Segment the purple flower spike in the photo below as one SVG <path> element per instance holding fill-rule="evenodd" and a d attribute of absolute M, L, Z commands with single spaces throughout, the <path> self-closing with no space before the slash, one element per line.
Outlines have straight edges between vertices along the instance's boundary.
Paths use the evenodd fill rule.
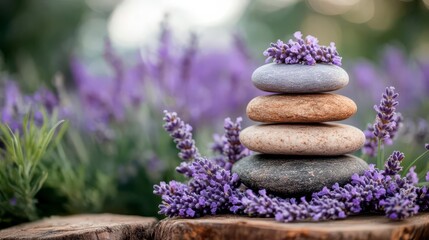
<path fill-rule="evenodd" d="M 251 154 L 251 151 L 241 144 L 239 139 L 239 135 L 241 130 L 241 126 L 242 118 L 238 117 L 234 123 L 230 118 L 226 118 L 224 122 L 224 126 L 225 132 L 223 136 L 217 134 L 213 135 L 213 142 L 210 146 L 213 153 L 217 154 L 212 160 L 222 167 L 227 170 L 231 169 L 233 164 L 239 160 Z"/>
<path fill-rule="evenodd" d="M 250 151 L 246 147 L 242 145 L 239 139 L 239 134 L 241 130 L 241 126 L 242 118 L 238 117 L 235 122 L 232 122 L 230 118 L 226 118 L 224 124 L 225 134 L 225 138 L 226 142 L 223 148 L 223 154 L 228 160 L 225 166 L 226 170 L 230 170 L 233 164 L 242 158 L 250 155 Z"/>
<path fill-rule="evenodd" d="M 401 114 L 396 112 L 396 107 L 398 104 L 397 98 L 398 94 L 394 92 L 395 87 L 387 87 L 385 91 L 386 92 L 382 94 L 382 98 L 379 105 L 373 107 L 376 111 L 376 119 L 374 125 L 368 125 L 367 129 L 364 132 L 366 139 L 362 150 L 364 154 L 374 157 L 377 153 L 377 148 L 379 143 L 389 145 L 391 145 L 399 130 L 402 125 L 403 118 Z"/>
<path fill-rule="evenodd" d="M 177 113 L 173 112 L 164 111 L 165 117 L 163 118 L 165 122 L 164 128 L 170 135 L 173 139 L 176 144 L 176 146 L 180 151 L 179 156 L 182 160 L 187 161 L 192 161 L 200 156 L 199 152 L 195 145 L 195 141 L 193 140 L 192 131 L 192 127 L 188 124 L 181 120 L 177 115 Z"/>
<path fill-rule="evenodd" d="M 314 65 L 317 63 L 322 63 L 333 64 L 341 67 L 341 58 L 336 50 L 335 43 L 331 42 L 329 47 L 325 46 L 320 46 L 318 43 L 318 39 L 310 35 L 308 35 L 304 40 L 300 31 L 294 33 L 295 41 L 291 39 L 286 43 L 280 40 L 275 43 L 271 43 L 270 47 L 262 53 L 267 57 L 266 62 L 272 61 L 279 64 L 295 64 Z"/>
<path fill-rule="evenodd" d="M 192 175 L 191 170 L 188 165 L 192 161 L 200 157 L 199 151 L 195 145 L 195 142 L 192 135 L 192 127 L 180 119 L 175 112 L 169 112 L 165 110 L 164 113 L 165 115 L 163 119 L 165 121 L 164 128 L 170 135 L 173 139 L 176 144 L 176 146 L 180 151 L 178 155 L 183 161 L 176 169 L 178 172 L 183 174 L 189 177 Z"/>
<path fill-rule="evenodd" d="M 398 151 L 394 151 L 389 157 L 385 165 L 384 175 L 394 175 L 401 171 L 402 170 L 401 163 L 404 158 L 404 154 Z"/>
<path fill-rule="evenodd" d="M 417 214 L 419 207 L 416 203 L 417 194 L 413 191 L 401 189 L 401 191 L 393 196 L 385 199 L 385 200 L 380 201 L 380 205 L 385 208 L 385 213 L 387 217 L 393 220 L 401 220 Z"/>
<path fill-rule="evenodd" d="M 198 158 L 188 165 L 190 175 L 192 177 L 188 184 L 185 184 L 174 181 L 168 183 L 162 182 L 158 185 L 154 185 L 154 194 L 162 195 L 162 201 L 159 213 L 172 217 L 177 216 L 192 218 L 210 214 L 214 214 L 227 211 L 238 212 L 241 208 L 241 193 L 238 187 L 238 176 L 223 168 L 209 160 L 202 158 Z"/>
<path fill-rule="evenodd" d="M 375 137 L 380 140 L 384 143 L 391 144 L 392 138 L 395 134 L 397 130 L 397 119 L 395 110 L 398 103 L 396 99 L 399 94 L 394 92 L 395 87 L 387 87 L 385 93 L 383 93 L 382 98 L 379 105 L 373 106 L 377 113 L 376 117 L 376 121 L 374 125 L 374 130 L 373 132 Z"/>

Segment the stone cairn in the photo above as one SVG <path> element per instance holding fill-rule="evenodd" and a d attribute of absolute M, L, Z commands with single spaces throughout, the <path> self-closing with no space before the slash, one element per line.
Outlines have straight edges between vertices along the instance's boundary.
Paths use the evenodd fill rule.
<path fill-rule="evenodd" d="M 365 137 L 363 132 L 356 128 L 348 125 L 327 122 L 345 120 L 357 112 L 357 106 L 352 100 L 344 96 L 325 92 L 337 90 L 346 86 L 349 80 L 348 75 L 341 67 L 325 64 L 317 64 L 313 66 L 303 65 L 291 65 L 271 63 L 257 68 L 252 76 L 253 85 L 264 91 L 277 93 L 270 95 L 257 97 L 250 101 L 247 107 L 247 114 L 249 118 L 262 124 L 248 127 L 241 132 L 240 139 L 243 145 L 257 153 L 241 160 L 235 164 L 232 170 L 237 173 L 244 184 L 252 189 L 264 189 L 273 194 L 285 197 L 296 197 L 306 195 L 320 190 L 325 186 L 331 187 L 335 183 L 344 184 L 350 181 L 351 176 L 355 173 L 361 174 L 368 166 L 364 160 L 348 154 L 360 149 L 364 145 Z"/>

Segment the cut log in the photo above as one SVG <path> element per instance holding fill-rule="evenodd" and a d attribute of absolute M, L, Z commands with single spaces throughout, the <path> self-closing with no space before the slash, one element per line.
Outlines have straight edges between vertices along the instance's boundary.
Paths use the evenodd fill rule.
<path fill-rule="evenodd" d="M 155 240 L 186 239 L 196 239 L 194 240 L 213 239 L 244 240 L 253 240 L 268 239 L 272 240 L 303 239 L 320 239 L 333 240 L 340 239 L 351 240 L 360 239 L 364 240 L 371 239 L 429 239 L 429 213 L 423 213 L 403 221 L 392 221 L 383 216 L 355 216 L 342 220 L 319 222 L 311 222 L 279 223 L 272 220 L 257 218 L 249 218 L 230 215 L 205 217 L 197 219 L 181 219 L 177 218 L 165 219 L 161 221 L 156 225 L 153 236 Z"/>
<path fill-rule="evenodd" d="M 52 217 L 40 220 L 35 222 L 23 224 L 8 228 L 0 231 L 0 239 L 29 239 L 60 240 L 71 239 L 100 240 L 112 240 L 133 239 L 137 240 L 144 239 L 150 239 L 152 228 L 157 220 L 153 218 L 133 216 L 106 214 L 87 214 L 83 215 L 78 215 L 62 217 Z"/>
<path fill-rule="evenodd" d="M 64 217 L 53 217 L 30 223 L 20 225 L 0 231 L 0 239 L 94 239 L 101 240 L 108 239 L 112 240 L 119 239 L 150 239 L 159 240 L 182 239 L 242 239 L 247 240 L 260 239 L 281 240 L 294 239 L 324 239 L 329 240 L 348 239 L 429 239 L 429 213 L 424 213 L 403 221 L 391 221 L 382 216 L 354 216 L 344 220 L 316 222 L 279 223 L 269 219 L 241 217 L 232 215 L 212 216 L 195 219 L 182 219 L 178 218 L 164 219 L 156 224 L 156 219 L 143 217 L 106 214 L 92 215 L 79 215 Z"/>

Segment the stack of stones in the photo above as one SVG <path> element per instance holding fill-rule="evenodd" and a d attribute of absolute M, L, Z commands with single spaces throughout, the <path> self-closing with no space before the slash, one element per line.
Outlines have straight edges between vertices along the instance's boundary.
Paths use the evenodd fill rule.
<path fill-rule="evenodd" d="M 249 118 L 262 124 L 249 127 L 243 130 L 240 135 L 240 139 L 243 145 L 257 153 L 241 160 L 235 164 L 232 170 L 237 173 L 244 184 L 252 189 L 264 189 L 278 196 L 289 197 L 303 196 L 320 190 L 325 186 L 329 187 L 336 183 L 344 184 L 350 181 L 351 176 L 355 173 L 361 174 L 368 166 L 364 160 L 348 154 L 359 149 L 363 146 L 365 139 L 363 132 L 352 126 L 330 122 L 344 120 L 356 113 L 358 107 L 352 100 L 344 96 L 327 92 L 341 89 L 349 83 L 348 75 L 341 67 L 326 64 L 306 65 L 291 65 L 271 63 L 260 67 L 253 72 L 252 79 L 255 86 L 264 91 L 278 93 L 265 96 L 259 96 L 250 101 L 247 107 L 247 114 Z"/>

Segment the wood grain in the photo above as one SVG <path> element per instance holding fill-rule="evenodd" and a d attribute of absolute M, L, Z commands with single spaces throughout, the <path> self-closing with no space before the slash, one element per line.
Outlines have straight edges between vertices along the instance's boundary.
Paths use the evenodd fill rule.
<path fill-rule="evenodd" d="M 328 240 L 345 239 L 349 240 L 386 239 L 429 239 L 429 213 L 424 213 L 403 221 L 392 221 L 387 219 L 383 216 L 356 216 L 343 220 L 319 222 L 278 223 L 272 220 L 256 218 L 251 218 L 235 216 L 231 215 L 206 217 L 197 219 L 181 219 L 175 218 L 162 220 L 156 225 L 153 236 L 155 240 L 186 239 L 193 239 L 200 240 L 204 239 L 257 240 L 261 239 L 278 240 L 301 239 L 324 239 Z"/>
<path fill-rule="evenodd" d="M 20 225 L 6 229 L 0 231 L 0 239 L 95 239 L 103 240 L 130 239 L 150 239 L 159 240 L 182 239 L 217 239 L 246 240 L 267 239 L 271 240 L 306 239 L 324 239 L 328 240 L 345 239 L 349 240 L 362 239 L 429 239 L 429 213 L 424 213 L 403 221 L 391 221 L 382 216 L 375 215 L 371 216 L 359 216 L 351 217 L 345 220 L 317 222 L 279 223 L 270 219 L 252 218 L 230 215 L 212 216 L 195 219 L 185 219 L 175 218 L 162 220 L 156 224 L 156 220 L 152 218 L 106 214 L 92 215 L 78 215 L 66 217 L 53 217 L 31 223 Z"/>
<path fill-rule="evenodd" d="M 63 240 L 69 239 L 102 240 L 117 240 L 128 239 L 133 240 L 150 239 L 152 228 L 157 220 L 154 218 L 107 214 L 87 214 L 85 215 L 77 215 L 65 217 L 53 217 L 30 223 L 20 225 L 5 229 L 0 231 L 0 239 L 8 239 L 6 240 L 19 239 L 26 240 L 26 239 Z"/>

